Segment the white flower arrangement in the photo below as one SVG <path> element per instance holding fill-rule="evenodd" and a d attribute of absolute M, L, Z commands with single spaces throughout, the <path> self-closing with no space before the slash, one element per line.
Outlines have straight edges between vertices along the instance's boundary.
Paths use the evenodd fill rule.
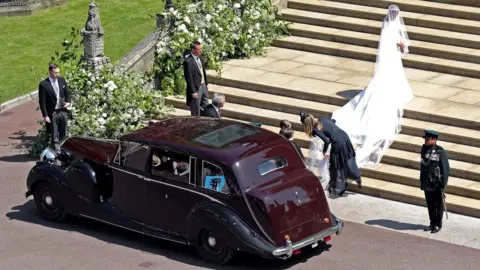
<path fill-rule="evenodd" d="M 163 13 L 167 21 L 173 19 L 175 23 L 175 29 L 169 37 L 158 42 L 156 49 L 155 70 L 161 81 L 161 88 L 164 94 L 184 94 L 185 88 L 182 65 L 185 54 L 189 52 L 190 41 L 196 40 L 202 43 L 204 56 L 207 68 L 216 70 L 220 75 L 223 60 L 264 54 L 264 48 L 281 35 L 288 34 L 287 28 L 288 23 L 276 20 L 275 16 L 277 12 L 276 8 L 271 6 L 269 0 L 217 0 L 215 1 L 200 1 L 193 4 L 180 4 L 175 8 L 171 8 Z"/>

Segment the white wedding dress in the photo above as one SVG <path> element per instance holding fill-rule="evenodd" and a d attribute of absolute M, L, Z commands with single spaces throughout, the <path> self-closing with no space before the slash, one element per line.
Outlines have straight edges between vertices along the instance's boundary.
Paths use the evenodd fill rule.
<path fill-rule="evenodd" d="M 385 18 L 382 27 L 376 62 L 374 75 L 366 88 L 344 106 L 333 113 L 332 118 L 336 120 L 336 124 L 348 134 L 353 144 L 360 145 L 356 150 L 356 160 L 359 168 L 373 167 L 379 163 L 382 157 L 400 132 L 404 106 L 412 100 L 413 95 L 404 71 L 401 56 L 401 50 L 397 43 L 402 41 L 404 45 L 403 53 L 408 53 L 409 39 L 398 6 L 391 5 Z"/>

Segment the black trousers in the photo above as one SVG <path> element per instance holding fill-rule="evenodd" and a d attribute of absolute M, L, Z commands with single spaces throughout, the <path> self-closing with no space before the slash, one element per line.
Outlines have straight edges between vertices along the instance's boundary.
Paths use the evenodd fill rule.
<path fill-rule="evenodd" d="M 424 191 L 427 205 L 428 209 L 429 217 L 430 221 L 430 225 L 434 226 L 438 226 L 440 228 L 442 227 L 442 223 L 444 210 L 443 199 L 443 194 L 441 189 L 437 189 L 433 191 Z"/>
<path fill-rule="evenodd" d="M 46 126 L 47 133 L 49 133 L 51 137 L 51 142 L 52 146 L 56 146 L 57 145 L 66 137 L 67 131 L 68 119 L 68 115 L 66 109 L 58 109 L 60 110 L 55 110 L 50 118 L 51 123 L 47 123 Z"/>
<path fill-rule="evenodd" d="M 191 116 L 200 116 L 201 114 L 201 109 L 202 111 L 206 105 L 207 107 L 208 103 L 209 95 L 208 90 L 205 84 L 201 84 L 197 92 L 198 93 L 198 97 L 191 100 L 189 105 L 191 113 Z"/>

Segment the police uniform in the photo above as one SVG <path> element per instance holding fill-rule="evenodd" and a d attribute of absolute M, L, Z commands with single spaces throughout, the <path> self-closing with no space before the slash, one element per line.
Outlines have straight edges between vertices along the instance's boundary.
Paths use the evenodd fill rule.
<path fill-rule="evenodd" d="M 430 220 L 430 225 L 425 230 L 434 233 L 438 232 L 442 227 L 442 222 L 444 210 L 444 206 L 443 202 L 444 196 L 444 189 L 447 184 L 450 170 L 448 158 L 446 151 L 440 146 L 436 144 L 432 145 L 427 145 L 423 144 L 421 152 L 420 185 L 422 190 L 424 191 Z M 438 132 L 426 129 L 424 138 L 431 138 L 438 139 Z"/>

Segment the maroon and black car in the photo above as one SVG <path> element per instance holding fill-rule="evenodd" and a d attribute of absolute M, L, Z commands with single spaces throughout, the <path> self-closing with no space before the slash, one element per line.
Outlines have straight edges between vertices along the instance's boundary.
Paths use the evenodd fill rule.
<path fill-rule="evenodd" d="M 307 247 L 316 247 L 320 241 L 328 241 L 333 234 L 340 234 L 344 224 L 331 213 L 321 185 L 317 177 L 306 168 L 302 159 L 290 141 L 277 134 L 254 125 L 221 119 L 198 117 L 178 117 L 158 122 L 124 136 L 119 140 L 103 140 L 79 137 L 68 138 L 57 152 L 47 148 L 28 176 L 26 197 L 33 195 L 37 207 L 42 216 L 49 220 L 59 222 L 68 215 L 83 217 L 155 237 L 189 245 L 195 245 L 200 255 L 207 261 L 223 264 L 229 261 L 237 250 L 271 258 L 288 258 Z"/>

